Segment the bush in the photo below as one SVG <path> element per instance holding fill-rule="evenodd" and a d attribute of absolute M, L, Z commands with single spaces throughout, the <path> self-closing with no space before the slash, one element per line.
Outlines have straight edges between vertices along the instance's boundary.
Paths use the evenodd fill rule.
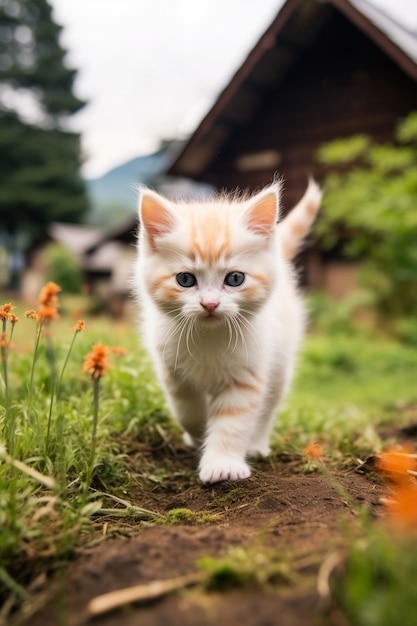
<path fill-rule="evenodd" d="M 83 273 L 80 262 L 69 250 L 58 244 L 52 243 L 48 245 L 46 252 L 46 258 L 48 267 L 46 279 L 60 285 L 65 292 L 69 293 L 79 293 L 83 280 Z"/>
<path fill-rule="evenodd" d="M 363 259 L 363 272 L 361 278 L 363 285 L 374 293 L 377 310 L 382 317 L 417 318 L 417 290 L 414 285 L 417 274 L 417 214 L 416 209 L 417 187 L 417 112 L 413 112 L 398 125 L 395 144 L 376 144 L 364 136 L 357 136 L 332 142 L 319 150 L 318 157 L 321 162 L 335 166 L 336 170 L 326 178 L 323 213 L 317 227 L 324 247 L 333 248 L 342 232 L 348 233 L 343 250 L 347 257 Z"/>

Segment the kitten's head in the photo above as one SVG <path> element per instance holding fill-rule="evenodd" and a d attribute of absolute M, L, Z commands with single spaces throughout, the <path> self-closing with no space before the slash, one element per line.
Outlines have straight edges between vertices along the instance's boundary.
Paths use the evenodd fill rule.
<path fill-rule="evenodd" d="M 278 243 L 275 234 L 278 215 L 279 185 L 275 184 L 248 200 L 230 200 L 222 198 L 200 203 L 174 203 L 145 188 L 141 190 L 139 205 L 140 233 L 139 249 L 141 280 L 149 296 L 164 313 L 189 319 L 207 327 L 236 318 L 250 316 L 262 307 L 274 287 L 279 267 Z"/>

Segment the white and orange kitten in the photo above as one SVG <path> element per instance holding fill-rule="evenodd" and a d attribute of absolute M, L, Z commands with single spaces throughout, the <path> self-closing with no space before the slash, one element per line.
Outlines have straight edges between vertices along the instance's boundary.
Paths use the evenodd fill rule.
<path fill-rule="evenodd" d="M 305 324 L 305 315 L 290 262 L 310 228 L 319 208 L 322 193 L 312 180 L 303 198 L 284 220 L 278 222 L 280 185 L 276 183 L 249 199 L 215 197 L 210 202 L 174 203 L 145 188 L 140 189 L 139 212 L 140 230 L 135 279 L 135 288 L 141 304 L 143 336 L 152 357 L 172 414 L 185 431 L 184 437 L 187 443 L 202 448 L 198 474 L 203 484 L 250 477 L 249 456 L 270 454 L 269 442 L 276 409 L 288 390 Z"/>

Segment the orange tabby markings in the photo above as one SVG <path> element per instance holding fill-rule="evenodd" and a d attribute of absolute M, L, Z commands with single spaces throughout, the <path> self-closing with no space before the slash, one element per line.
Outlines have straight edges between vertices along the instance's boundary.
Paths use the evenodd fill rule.
<path fill-rule="evenodd" d="M 251 272 L 250 275 L 253 279 L 262 284 L 268 290 L 271 286 L 271 282 L 267 277 L 267 276 L 257 273 L 255 273 Z"/>
<path fill-rule="evenodd" d="M 171 274 L 164 274 L 159 276 L 158 276 L 153 280 L 150 283 L 149 288 L 151 293 L 154 293 L 160 289 L 164 284 L 171 276 Z"/>
<path fill-rule="evenodd" d="M 243 407 L 234 406 L 231 406 L 227 407 L 220 407 L 214 411 L 211 415 L 212 418 L 225 417 L 235 417 L 241 415 L 244 411 L 245 410 L 241 408 Z"/>
<path fill-rule="evenodd" d="M 231 241 L 230 232 L 230 226 L 227 220 L 222 218 L 214 212 L 212 213 L 207 213 L 198 220 L 194 219 L 192 223 L 191 238 L 191 245 L 201 260 L 211 265 L 219 261 L 226 253 L 230 246 Z"/>

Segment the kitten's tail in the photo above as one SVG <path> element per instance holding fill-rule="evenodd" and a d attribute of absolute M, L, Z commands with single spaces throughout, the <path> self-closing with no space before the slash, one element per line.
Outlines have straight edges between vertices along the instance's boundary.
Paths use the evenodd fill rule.
<path fill-rule="evenodd" d="M 303 197 L 278 226 L 278 232 L 284 258 L 287 260 L 293 259 L 301 246 L 304 239 L 308 234 L 320 208 L 322 193 L 321 189 L 313 179 L 310 179 L 307 189 Z"/>

